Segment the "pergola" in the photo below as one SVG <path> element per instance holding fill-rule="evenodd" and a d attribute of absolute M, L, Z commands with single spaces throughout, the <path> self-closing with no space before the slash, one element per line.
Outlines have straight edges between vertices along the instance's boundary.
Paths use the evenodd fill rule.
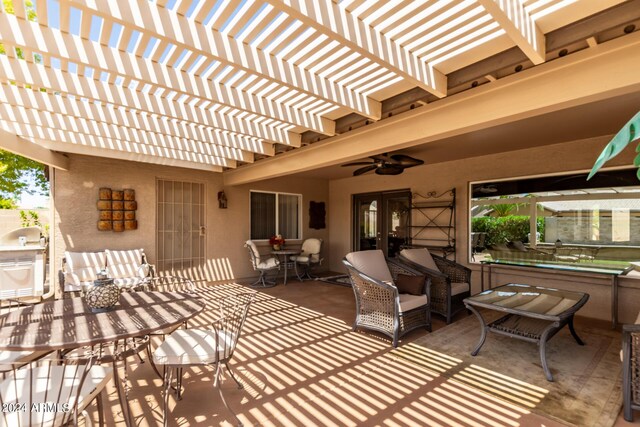
<path fill-rule="evenodd" d="M 74 153 L 221 172 L 240 167 L 333 138 L 414 108 L 435 105 L 448 96 L 501 80 L 520 71 L 583 50 L 634 31 L 632 23 L 640 17 L 639 1 L 501 0 L 419 0 L 408 2 L 353 0 L 336 1 L 288 0 L 192 0 L 124 1 L 94 0 L 5 0 L 0 15 L 0 40 L 4 51 L 0 58 L 0 146 L 59 168 L 67 168 L 66 159 L 58 153 Z M 329 160 L 335 163 L 372 154 L 376 146 L 334 153 Z"/>

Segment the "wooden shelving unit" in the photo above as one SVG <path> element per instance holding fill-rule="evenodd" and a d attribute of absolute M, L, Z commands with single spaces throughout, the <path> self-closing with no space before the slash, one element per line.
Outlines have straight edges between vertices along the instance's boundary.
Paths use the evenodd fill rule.
<path fill-rule="evenodd" d="M 425 195 L 416 192 L 412 193 L 411 214 L 411 223 L 409 227 L 409 247 L 425 247 L 448 258 L 452 255 L 452 259 L 456 261 L 455 240 L 455 234 L 456 214 L 455 210 L 456 194 L 455 188 L 442 193 L 430 192 Z"/>

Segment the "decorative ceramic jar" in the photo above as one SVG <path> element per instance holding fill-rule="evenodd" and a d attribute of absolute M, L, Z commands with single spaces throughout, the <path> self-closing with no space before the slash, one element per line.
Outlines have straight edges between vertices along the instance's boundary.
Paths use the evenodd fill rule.
<path fill-rule="evenodd" d="M 281 250 L 281 245 L 279 244 L 274 244 L 273 247 L 273 249 L 277 251 Z"/>
<path fill-rule="evenodd" d="M 96 313 L 109 311 L 114 306 L 118 303 L 120 295 L 120 288 L 115 284 L 113 279 L 108 277 L 107 271 L 103 270 L 98 273 L 98 277 L 91 286 L 90 284 L 85 291 L 85 300 L 92 312 Z"/>

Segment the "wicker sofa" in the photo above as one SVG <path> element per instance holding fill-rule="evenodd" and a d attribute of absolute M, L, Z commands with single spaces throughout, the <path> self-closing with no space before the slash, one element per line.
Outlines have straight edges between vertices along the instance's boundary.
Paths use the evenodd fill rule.
<path fill-rule="evenodd" d="M 622 344 L 622 351 L 621 356 L 623 364 L 623 390 L 624 412 L 624 419 L 629 422 L 633 422 L 633 410 L 640 410 L 640 313 L 634 324 L 628 324 L 623 326 Z"/>
<path fill-rule="evenodd" d="M 353 330 L 360 328 L 378 331 L 392 338 L 393 347 L 397 347 L 399 338 L 410 331 L 424 327 L 431 332 L 431 319 L 429 303 L 430 280 L 415 270 L 395 260 L 386 258 L 380 249 L 348 253 L 343 261 L 347 268 L 355 295 L 356 305 L 356 318 L 353 325 Z M 395 283 L 401 275 L 410 276 L 420 276 L 422 279 L 420 295 L 400 293 Z"/>

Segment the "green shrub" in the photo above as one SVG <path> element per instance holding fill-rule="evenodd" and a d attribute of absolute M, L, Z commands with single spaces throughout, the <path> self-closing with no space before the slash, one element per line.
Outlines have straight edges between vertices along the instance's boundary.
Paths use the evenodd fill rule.
<path fill-rule="evenodd" d="M 530 224 L 530 216 L 509 215 L 502 217 L 482 217 L 472 218 L 472 232 L 483 232 L 487 233 L 485 241 L 486 245 L 504 244 L 510 241 L 517 241 L 528 242 L 529 238 Z M 544 236 L 544 218 L 541 217 L 537 219 L 537 230 Z"/>

